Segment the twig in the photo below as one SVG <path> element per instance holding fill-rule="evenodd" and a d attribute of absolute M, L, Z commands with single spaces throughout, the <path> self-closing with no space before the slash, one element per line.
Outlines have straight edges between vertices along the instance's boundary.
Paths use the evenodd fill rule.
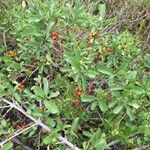
<path fill-rule="evenodd" d="M 115 141 L 111 141 L 111 142 L 107 144 L 107 148 L 108 147 L 112 146 L 118 143 L 120 141 L 116 140 Z"/>
<path fill-rule="evenodd" d="M 32 71 L 30 75 L 25 77 L 21 82 L 22 83 L 23 83 L 33 75 L 39 68 L 39 66 L 35 68 L 36 69 Z"/>
<path fill-rule="evenodd" d="M 150 148 L 150 145 L 145 145 L 137 148 L 131 149 L 134 150 L 144 150 L 148 148 Z"/>
<path fill-rule="evenodd" d="M 2 117 L 5 117 L 12 108 L 11 106 Z"/>
<path fill-rule="evenodd" d="M 18 140 L 20 139 L 17 139 L 16 137 L 12 139 L 13 142 L 19 145 L 22 145 L 22 143 Z M 24 150 L 32 150 L 32 148 L 26 145 L 23 145 L 23 146 Z"/>
<path fill-rule="evenodd" d="M 0 109 L 9 108 L 11 106 L 8 105 L 6 106 L 0 106 Z"/>
<path fill-rule="evenodd" d="M 1 96 L 1 100 L 6 103 L 10 105 L 12 107 L 19 111 L 27 117 L 33 121 L 38 125 L 41 126 L 41 127 L 49 132 L 51 132 L 51 129 L 46 125 L 39 119 L 38 120 L 33 117 L 30 115 L 25 111 L 20 107 L 22 106 L 16 105 L 16 104 L 11 102 L 7 100 L 2 97 Z M 60 135 L 58 136 L 58 140 L 62 142 L 62 143 L 67 145 L 73 150 L 81 150 L 73 144 L 66 139 L 68 138 L 65 138 Z"/>
<path fill-rule="evenodd" d="M 109 148 L 114 145 L 120 142 L 118 141 L 120 140 L 113 140 L 115 141 L 111 141 L 111 142 L 107 144 L 108 149 Z M 137 132 L 135 133 L 134 133 L 130 135 L 129 134 L 129 138 L 133 137 L 141 133 Z"/>
<path fill-rule="evenodd" d="M 3 32 L 3 41 L 5 48 L 7 48 L 6 37 L 6 32 L 7 32 L 11 29 L 9 28 Z"/>
<path fill-rule="evenodd" d="M 29 76 L 28 78 L 30 78 L 39 68 L 39 66 L 34 70 L 33 71 Z"/>
<path fill-rule="evenodd" d="M 38 134 L 39 135 L 38 138 L 38 150 L 40 150 L 41 139 L 41 135 L 42 131 L 41 129 Z"/>
<path fill-rule="evenodd" d="M 0 143 L 0 147 L 2 148 L 4 144 L 11 140 L 15 137 L 23 133 L 33 127 L 37 125 L 38 124 L 34 124 L 30 126 L 20 131 L 21 130 L 18 130 L 10 137 L 6 139 Z"/>

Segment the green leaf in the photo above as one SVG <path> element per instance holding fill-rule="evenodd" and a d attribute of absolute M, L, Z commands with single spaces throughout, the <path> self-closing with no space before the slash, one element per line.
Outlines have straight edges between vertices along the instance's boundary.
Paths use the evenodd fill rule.
<path fill-rule="evenodd" d="M 28 22 L 29 24 L 33 22 L 37 22 L 36 23 L 41 21 L 42 18 L 40 18 L 37 16 L 38 17 L 30 18 L 29 17 Z"/>
<path fill-rule="evenodd" d="M 101 99 L 98 103 L 99 108 L 104 112 L 106 112 L 108 109 L 106 102 L 107 101 L 103 101 Z"/>
<path fill-rule="evenodd" d="M 74 57 L 69 57 L 66 59 L 72 66 L 73 67 L 77 69 L 81 68 L 80 67 L 80 65 L 79 61 L 76 61 L 78 60 Z"/>
<path fill-rule="evenodd" d="M 45 96 L 45 92 L 44 91 L 41 87 L 35 86 L 32 88 L 34 89 L 34 93 L 38 96 L 43 97 Z"/>
<path fill-rule="evenodd" d="M 94 148 L 98 150 L 98 149 L 105 150 L 106 146 L 106 140 L 105 139 L 102 139 L 98 140 L 94 146 Z"/>
<path fill-rule="evenodd" d="M 97 104 L 97 102 L 95 101 L 93 102 L 92 102 L 91 106 L 91 110 L 94 110 L 96 108 Z"/>
<path fill-rule="evenodd" d="M 45 95 L 47 96 L 49 92 L 49 84 L 47 79 L 45 78 L 43 79 L 44 89 Z"/>
<path fill-rule="evenodd" d="M 50 113 L 55 114 L 59 112 L 59 111 L 55 103 L 51 101 L 45 100 L 44 103 L 45 107 L 47 108 Z"/>
<path fill-rule="evenodd" d="M 47 145 L 48 144 L 53 143 L 57 141 L 57 135 L 58 137 L 56 130 L 52 130 L 54 131 L 50 131 L 52 132 L 47 135 L 46 136 L 46 137 L 42 139 L 43 141 L 42 142 Z"/>
<path fill-rule="evenodd" d="M 34 97 L 33 93 L 26 89 L 25 88 L 24 92 L 28 97 L 33 98 Z"/>
<path fill-rule="evenodd" d="M 54 120 L 48 116 L 45 116 L 44 119 L 45 119 L 45 123 L 50 126 L 53 127 L 55 127 L 56 124 Z"/>
<path fill-rule="evenodd" d="M 97 71 L 101 73 L 106 74 L 110 76 L 113 76 L 112 70 L 105 65 L 104 63 L 99 63 L 97 67 Z"/>
<path fill-rule="evenodd" d="M 118 114 L 123 108 L 123 106 L 121 105 L 117 105 L 119 106 L 116 106 L 113 112 L 116 114 Z"/>
<path fill-rule="evenodd" d="M 51 135 L 50 134 L 48 135 L 44 138 L 43 139 L 43 143 L 47 145 L 48 144 L 51 142 Z"/>
<path fill-rule="evenodd" d="M 47 64 L 51 64 L 53 62 L 50 54 L 48 53 L 46 56 L 46 58 L 49 63 Z"/>
<path fill-rule="evenodd" d="M 140 107 L 141 106 L 137 103 L 132 103 L 128 105 L 132 106 L 134 109 L 139 109 Z"/>
<path fill-rule="evenodd" d="M 134 93 L 138 94 L 139 95 L 144 94 L 145 93 L 144 89 L 140 88 L 142 87 L 135 86 L 131 91 Z"/>
<path fill-rule="evenodd" d="M 64 67 L 60 68 L 61 72 L 68 72 L 72 71 L 71 67 Z"/>
<path fill-rule="evenodd" d="M 82 95 L 81 97 L 81 101 L 86 102 L 91 102 L 95 100 L 96 98 L 93 96 Z"/>
<path fill-rule="evenodd" d="M 110 102 L 108 106 L 109 108 L 113 108 L 118 102 L 119 101 L 114 101 L 114 100 Z"/>
<path fill-rule="evenodd" d="M 91 132 L 83 130 L 85 131 L 81 132 L 83 133 L 83 135 L 89 138 L 93 136 L 93 134 Z"/>
<path fill-rule="evenodd" d="M 97 72 L 93 70 L 87 70 L 85 74 L 90 78 L 95 78 L 95 77 L 97 74 Z"/>
<path fill-rule="evenodd" d="M 5 145 L 4 143 L 3 150 L 11 150 L 13 147 L 13 143 L 11 141 L 7 142 Z"/>
<path fill-rule="evenodd" d="M 102 20 L 103 20 L 106 14 L 106 5 L 104 4 L 100 4 L 98 9 L 99 11 L 101 21 Z"/>
<path fill-rule="evenodd" d="M 129 80 L 135 80 L 137 75 L 137 71 L 129 71 L 128 74 L 128 76 L 127 76 Z"/>
<path fill-rule="evenodd" d="M 58 96 L 60 93 L 61 92 L 58 91 L 54 92 L 50 94 L 50 98 L 54 98 Z"/>
<path fill-rule="evenodd" d="M 78 125 L 79 118 L 75 118 L 73 121 L 72 125 L 71 126 L 71 127 L 70 131 L 73 135 L 75 130 L 77 127 L 77 123 Z"/>
<path fill-rule="evenodd" d="M 123 90 L 124 88 L 122 86 L 118 85 L 112 85 L 114 86 L 110 87 L 110 90 L 113 91 Z"/>
<path fill-rule="evenodd" d="M 126 111 L 131 121 L 133 121 L 135 117 L 134 116 L 132 111 L 130 107 L 126 107 Z"/>

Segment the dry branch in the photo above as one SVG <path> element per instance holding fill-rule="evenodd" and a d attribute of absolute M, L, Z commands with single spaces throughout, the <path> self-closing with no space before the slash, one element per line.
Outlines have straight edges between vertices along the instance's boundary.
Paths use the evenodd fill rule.
<path fill-rule="evenodd" d="M 13 102 L 13 103 L 7 100 L 2 97 L 1 96 L 1 101 L 2 101 L 10 105 L 10 107 L 14 108 L 19 111 L 23 114 L 30 119 L 35 122 L 36 125 L 41 126 L 41 127 L 49 132 L 51 132 L 51 129 L 46 125 L 39 119 L 38 120 L 33 117 L 30 115 L 25 111 L 24 110 L 18 103 Z M 73 144 L 66 139 L 68 138 L 62 137 L 60 134 L 58 137 L 58 140 L 62 142 L 62 144 L 64 144 L 68 146 L 73 150 L 81 150 Z"/>
<path fill-rule="evenodd" d="M 0 147 L 3 148 L 3 145 L 14 138 L 15 137 L 23 133 L 28 130 L 34 126 L 38 125 L 36 124 L 34 124 L 26 128 L 21 130 L 17 130 L 11 137 L 5 139 L 4 141 L 0 142 Z"/>

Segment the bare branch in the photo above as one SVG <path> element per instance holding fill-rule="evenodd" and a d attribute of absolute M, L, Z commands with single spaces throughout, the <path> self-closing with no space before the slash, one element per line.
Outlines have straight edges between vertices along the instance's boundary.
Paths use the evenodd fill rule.
<path fill-rule="evenodd" d="M 3 145 L 14 138 L 15 137 L 23 133 L 33 127 L 37 125 L 38 124 L 34 124 L 26 128 L 21 130 L 17 130 L 12 136 L 6 139 L 0 143 L 0 147 L 3 148 Z"/>
<path fill-rule="evenodd" d="M 106 145 L 109 147 L 112 146 L 118 143 L 120 141 L 116 140 L 114 141 L 112 141 Z"/>
<path fill-rule="evenodd" d="M 146 145 L 132 149 L 133 150 L 144 150 L 148 148 L 150 148 L 150 145 Z"/>
<path fill-rule="evenodd" d="M 19 145 L 23 145 L 22 144 L 19 140 L 20 139 L 17 139 L 16 137 L 12 139 L 13 142 Z M 24 145 L 23 146 L 24 150 L 32 150 L 32 148 L 28 147 L 30 146 Z"/>
<path fill-rule="evenodd" d="M 11 105 L 8 105 L 4 106 L 0 106 L 0 109 L 9 108 L 10 106 Z"/>
<path fill-rule="evenodd" d="M 5 117 L 12 108 L 11 106 L 2 117 Z"/>
<path fill-rule="evenodd" d="M 52 130 L 47 126 L 39 119 L 38 120 L 33 117 L 30 115 L 25 111 L 23 109 L 20 105 L 19 107 L 19 104 L 15 105 L 17 104 L 11 102 L 7 100 L 2 97 L 1 96 L 1 101 L 2 101 L 8 104 L 12 107 L 19 111 L 23 114 L 30 119 L 35 122 L 35 124 L 39 125 L 40 126 L 44 129 L 48 131 L 49 132 Z M 58 137 L 58 140 L 65 144 L 66 145 L 68 145 L 71 149 L 76 150 L 81 150 L 73 144 L 66 139 L 68 138 L 62 137 L 60 134 Z"/>
<path fill-rule="evenodd" d="M 6 37 L 6 32 L 7 32 L 11 29 L 9 28 L 3 32 L 3 41 L 5 48 L 7 48 Z"/>

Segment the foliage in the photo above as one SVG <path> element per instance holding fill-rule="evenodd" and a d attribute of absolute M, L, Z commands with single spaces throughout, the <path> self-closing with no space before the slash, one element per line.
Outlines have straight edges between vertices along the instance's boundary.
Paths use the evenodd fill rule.
<path fill-rule="evenodd" d="M 139 38 L 126 29 L 120 32 L 108 33 L 103 32 L 105 25 L 111 20 L 106 17 L 107 8 L 105 4 L 98 4 L 98 15 L 93 15 L 84 4 L 78 0 L 73 5 L 69 2 L 57 1 L 52 1 L 30 0 L 24 5 L 18 3 L 14 4 L 12 8 L 8 7 L 5 11 L 8 12 L 1 17 L 1 30 L 6 36 L 0 47 L 0 96 L 10 100 L 13 99 L 18 103 L 31 115 L 37 119 L 41 117 L 45 124 L 52 128 L 52 133 L 46 133 L 43 129 L 40 139 L 40 148 L 65 149 L 65 146 L 57 144 L 57 138 L 58 134 L 64 135 L 73 143 L 85 150 L 93 149 L 97 150 L 104 149 L 108 149 L 108 143 L 115 140 L 119 141 L 119 145 L 127 149 L 150 143 L 150 80 L 149 76 L 150 56 L 149 54 L 142 55 L 142 45 L 138 43 Z M 13 109 L 3 108 L 6 103 L 0 102 L 0 109 L 1 116 L 0 121 L 0 142 L 11 135 L 19 128 L 23 129 L 25 125 L 30 125 L 31 121 L 22 114 Z M 20 135 L 19 138 L 23 144 L 31 146 L 37 150 L 39 134 L 41 131 L 37 126 Z M 10 141 L 3 146 L 6 150 L 15 147 L 22 150 L 22 145 L 18 145 Z"/>

